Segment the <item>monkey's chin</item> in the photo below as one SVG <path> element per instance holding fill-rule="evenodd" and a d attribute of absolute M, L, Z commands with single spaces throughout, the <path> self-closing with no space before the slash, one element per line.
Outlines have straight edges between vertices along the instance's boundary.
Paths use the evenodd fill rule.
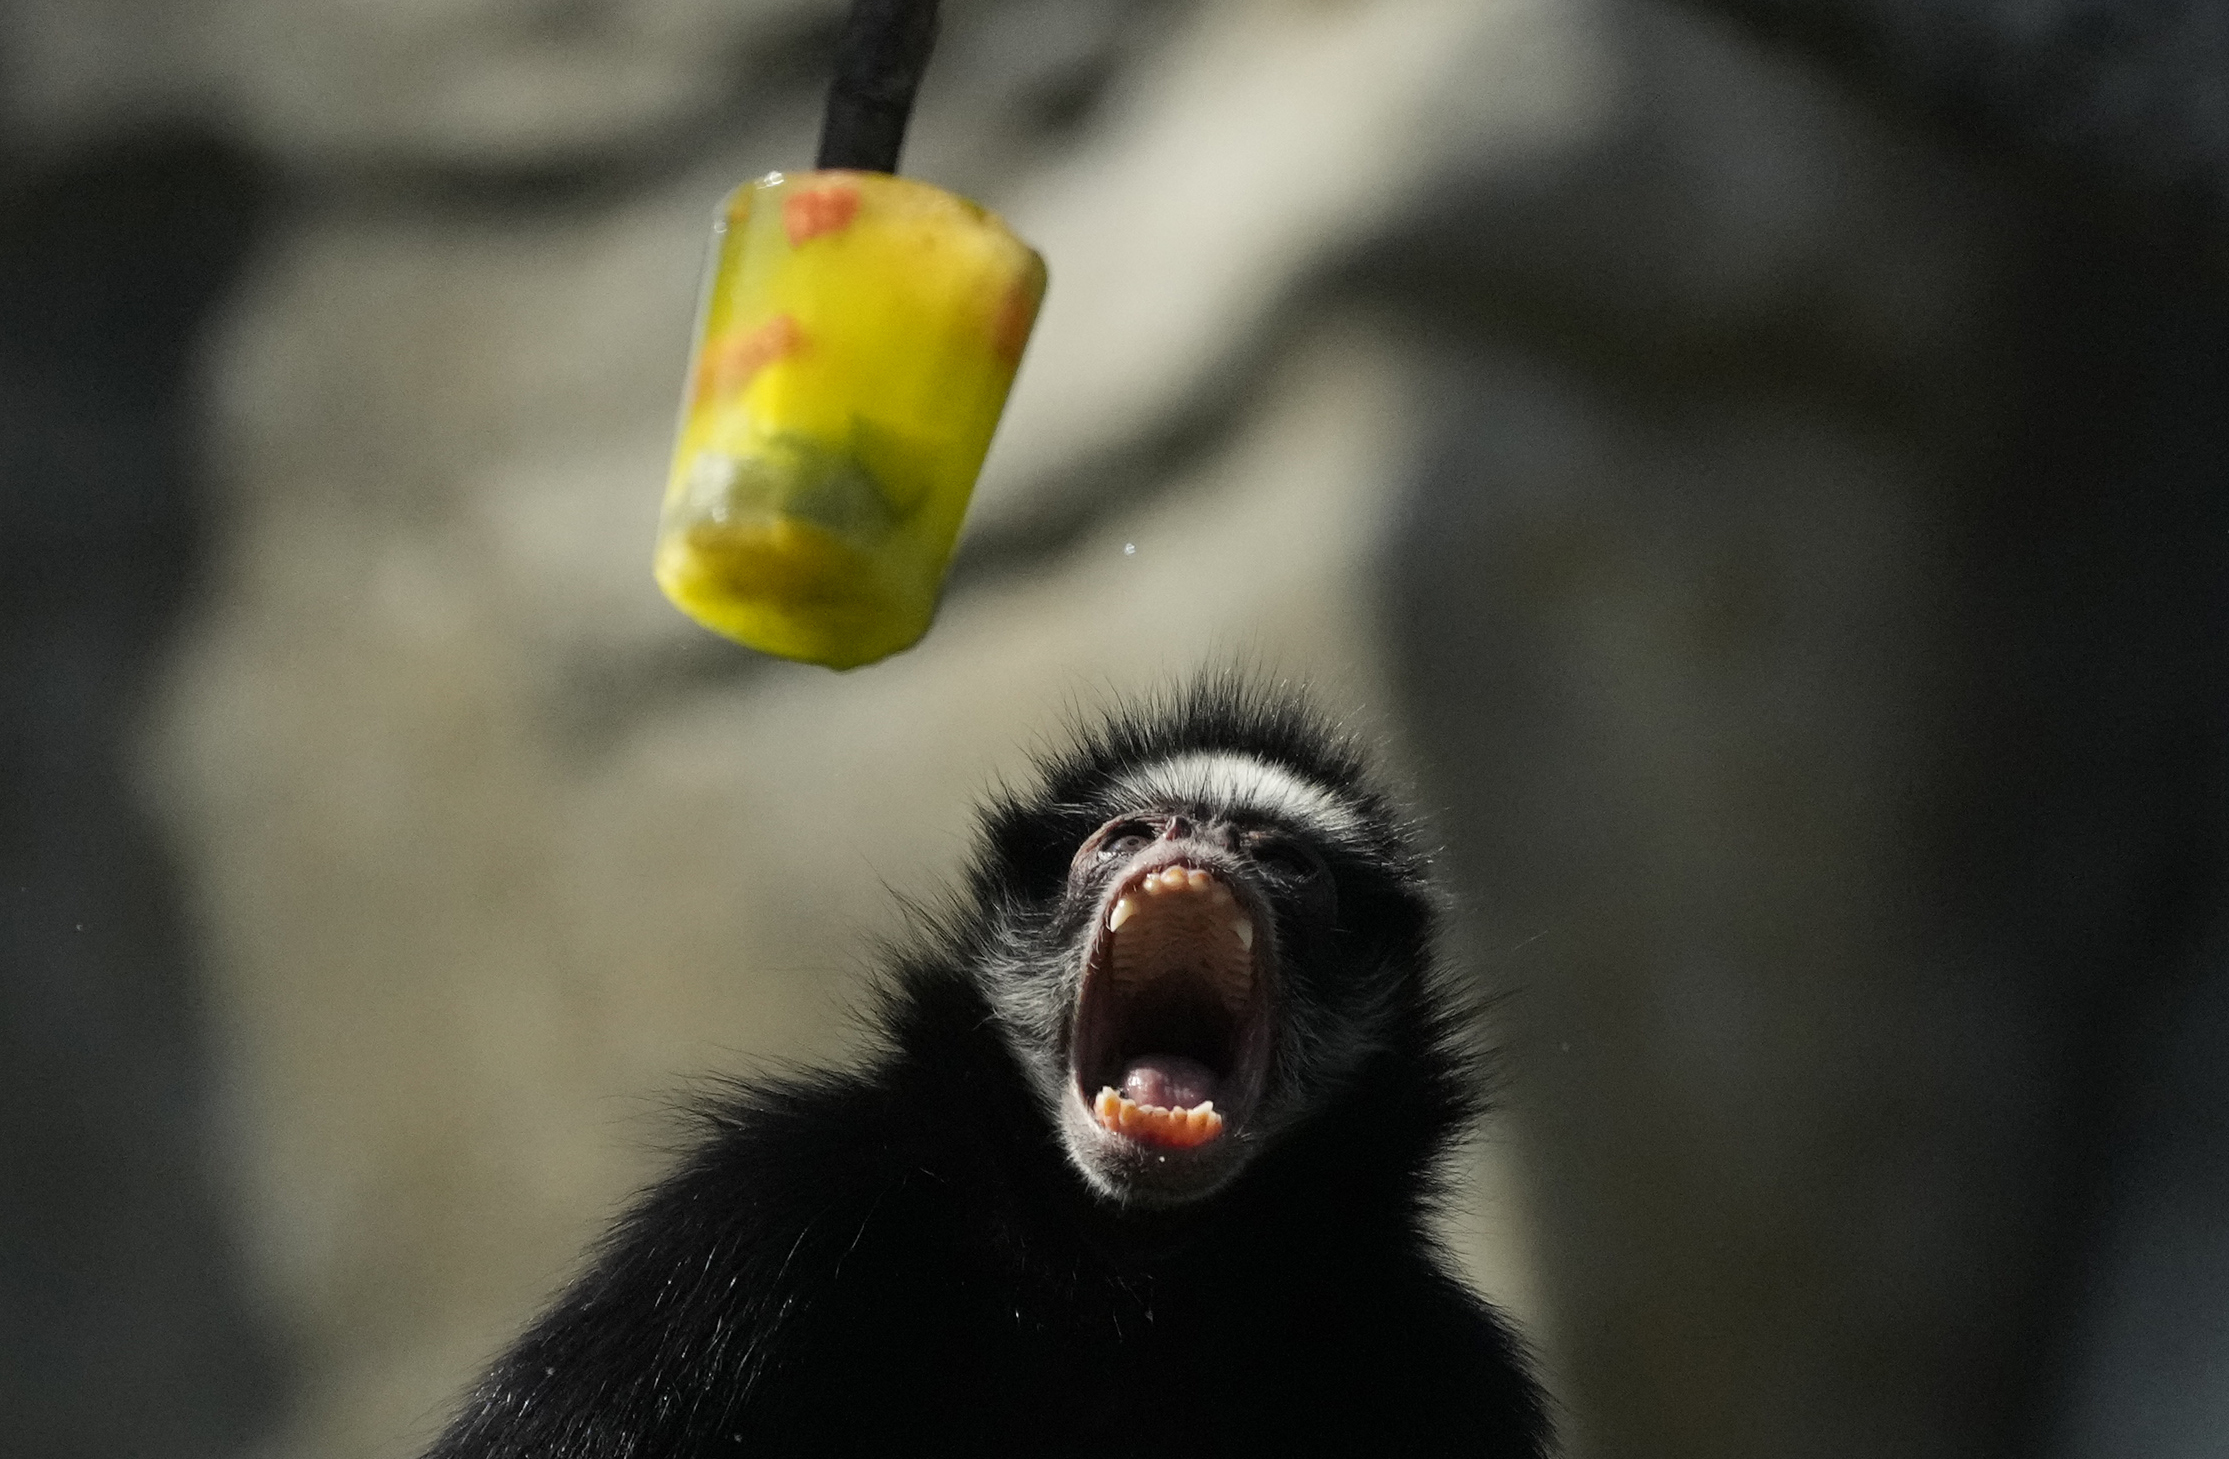
<path fill-rule="evenodd" d="M 1214 1138 L 1187 1147 L 1157 1143 L 1108 1128 L 1095 1106 L 1072 1081 L 1062 1107 L 1061 1134 L 1072 1163 L 1097 1194 L 1123 1204 L 1158 1209 L 1179 1207 L 1211 1197 L 1238 1175 L 1251 1152 L 1252 1141 L 1229 1127 Z"/>

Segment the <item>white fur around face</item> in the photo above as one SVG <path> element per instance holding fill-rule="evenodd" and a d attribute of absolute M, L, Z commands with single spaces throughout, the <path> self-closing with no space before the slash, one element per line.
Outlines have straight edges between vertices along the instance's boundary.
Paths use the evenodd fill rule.
<path fill-rule="evenodd" d="M 1346 834 L 1359 827 L 1359 816 L 1336 794 L 1277 765 L 1244 754 L 1220 751 L 1190 753 L 1152 764 L 1119 779 L 1117 792 L 1149 802 L 1174 802 L 1208 806 L 1227 811 L 1250 811 L 1333 834 Z"/>

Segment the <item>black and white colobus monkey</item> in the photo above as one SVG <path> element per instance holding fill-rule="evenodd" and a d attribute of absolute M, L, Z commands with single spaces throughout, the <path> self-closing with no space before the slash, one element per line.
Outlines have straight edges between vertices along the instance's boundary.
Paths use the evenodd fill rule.
<path fill-rule="evenodd" d="M 1438 1159 L 1471 1110 L 1471 1080 L 1429 963 L 1434 901 L 1419 852 L 1355 754 L 1293 702 L 1218 681 L 1106 724 L 1046 766 L 1034 795 L 1001 797 L 986 813 L 966 898 L 891 973 L 878 1018 L 883 1048 L 861 1070 L 750 1085 L 711 1113 L 705 1141 L 617 1225 L 590 1271 L 496 1364 L 431 1454 L 437 1459 L 644 1459 L 723 1454 L 1231 1455 L 1309 1453 L 1539 1457 L 1548 1447 L 1543 1405 L 1509 1329 L 1454 1276 L 1426 1230 Z"/>

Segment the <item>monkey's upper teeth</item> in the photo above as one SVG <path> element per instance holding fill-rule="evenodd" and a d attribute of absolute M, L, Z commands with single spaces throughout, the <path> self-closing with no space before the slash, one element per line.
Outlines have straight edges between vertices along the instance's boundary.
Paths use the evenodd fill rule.
<path fill-rule="evenodd" d="M 1167 975 L 1182 975 L 1183 981 L 1215 994 L 1233 1016 L 1243 1015 L 1252 997 L 1254 981 L 1250 957 L 1256 932 L 1249 913 L 1240 905 L 1231 887 L 1208 870 L 1180 865 L 1151 870 L 1123 888 L 1104 915 L 1109 946 L 1108 969 L 1113 986 L 1134 991 L 1159 983 Z M 1236 935 L 1236 949 L 1226 938 Z"/>
<path fill-rule="evenodd" d="M 1185 891 L 1205 892 L 1227 900 L 1230 896 L 1229 889 L 1203 869 L 1180 866 L 1172 866 L 1157 872 L 1150 872 L 1139 880 L 1139 889 L 1151 895 Z"/>

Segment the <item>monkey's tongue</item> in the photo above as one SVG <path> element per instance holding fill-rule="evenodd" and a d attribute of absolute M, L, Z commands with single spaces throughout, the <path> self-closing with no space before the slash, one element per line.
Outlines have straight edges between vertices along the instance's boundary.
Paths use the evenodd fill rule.
<path fill-rule="evenodd" d="M 1218 1081 L 1214 1071 L 1198 1060 L 1175 1054 L 1148 1054 L 1131 1059 L 1125 1066 L 1120 1087 L 1122 1094 L 1138 1104 L 1176 1110 L 1189 1109 L 1214 1099 Z"/>

